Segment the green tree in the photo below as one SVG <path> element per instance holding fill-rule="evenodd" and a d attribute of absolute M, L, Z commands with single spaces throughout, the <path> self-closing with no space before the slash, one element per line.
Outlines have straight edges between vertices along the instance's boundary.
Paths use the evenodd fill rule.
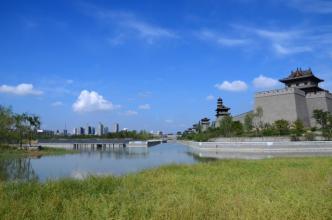
<path fill-rule="evenodd" d="M 261 106 L 258 106 L 256 109 L 254 116 L 258 119 L 258 125 L 257 123 L 256 128 L 262 128 L 263 126 L 262 118 L 264 114 L 263 109 Z"/>
<path fill-rule="evenodd" d="M 37 129 L 39 129 L 41 124 L 40 119 L 38 116 L 32 115 L 25 115 L 28 128 L 28 134 L 29 144 L 31 148 L 31 142 L 34 137 L 36 137 L 37 131 Z"/>
<path fill-rule="evenodd" d="M 220 125 L 218 130 L 220 131 L 221 135 L 226 136 L 224 137 L 228 137 L 232 135 L 232 128 L 233 122 L 232 117 L 228 116 L 224 116 L 220 122 Z"/>
<path fill-rule="evenodd" d="M 27 116 L 24 112 L 23 114 L 18 114 L 14 115 L 14 119 L 15 123 L 14 128 L 15 126 L 15 137 L 17 140 L 20 146 L 21 149 L 22 147 L 24 138 L 25 138 L 28 132 L 27 120 Z"/>
<path fill-rule="evenodd" d="M 244 119 L 244 128 L 246 132 L 250 132 L 253 128 L 253 124 L 254 114 L 251 112 L 247 114 L 246 115 Z"/>
<path fill-rule="evenodd" d="M 7 143 L 11 138 L 11 132 L 13 127 L 14 121 L 12 109 L 9 107 L 5 107 L 0 105 L 0 143 Z"/>
<path fill-rule="evenodd" d="M 244 130 L 243 125 L 241 122 L 237 121 L 233 121 L 232 124 L 232 134 L 237 136 L 242 135 Z"/>
<path fill-rule="evenodd" d="M 299 137 L 299 136 L 303 135 L 304 131 L 305 131 L 303 123 L 301 120 L 297 120 L 293 123 L 292 127 L 292 131 L 295 136 Z"/>
<path fill-rule="evenodd" d="M 289 134 L 289 122 L 286 120 L 280 119 L 282 120 L 278 120 L 274 122 L 274 127 L 280 136 L 281 135 L 285 135 Z"/>
<path fill-rule="evenodd" d="M 327 125 L 329 117 L 329 115 L 330 113 L 326 111 L 326 112 L 322 110 L 318 109 L 315 109 L 313 112 L 313 117 L 316 121 L 321 127 L 323 129 L 325 129 Z"/>
<path fill-rule="evenodd" d="M 323 130 L 323 136 L 329 140 L 331 140 L 332 138 L 332 114 L 328 113 L 327 119 L 327 123 L 324 129 Z"/>

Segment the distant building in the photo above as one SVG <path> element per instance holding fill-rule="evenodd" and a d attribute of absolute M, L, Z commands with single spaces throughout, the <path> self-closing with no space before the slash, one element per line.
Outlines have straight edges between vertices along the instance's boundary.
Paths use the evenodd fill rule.
<path fill-rule="evenodd" d="M 201 119 L 200 124 L 199 128 L 200 126 L 200 131 L 203 132 L 207 131 L 210 126 L 210 119 L 206 118 L 202 118 L 204 119 Z"/>
<path fill-rule="evenodd" d="M 66 136 L 68 135 L 68 133 L 67 129 L 64 129 L 63 131 L 63 135 Z"/>
<path fill-rule="evenodd" d="M 103 132 L 106 136 L 109 132 L 109 129 L 106 125 L 103 130 Z"/>
<path fill-rule="evenodd" d="M 119 132 L 119 128 L 120 128 L 118 123 L 114 123 L 113 126 L 112 132 L 114 133 L 118 133 Z"/>
<path fill-rule="evenodd" d="M 85 135 L 94 135 L 95 131 L 94 127 L 87 125 L 85 131 Z"/>
<path fill-rule="evenodd" d="M 256 93 L 255 100 L 255 109 L 260 106 L 263 110 L 263 114 L 262 121 L 265 123 L 272 123 L 277 120 L 284 119 L 290 122 L 294 122 L 298 119 L 302 121 L 304 125 L 313 127 L 317 125 L 313 117 L 313 111 L 316 109 L 332 112 L 332 95 L 330 92 L 319 87 L 319 83 L 323 82 L 324 80 L 318 78 L 312 73 L 311 69 L 305 70 L 297 69 L 296 71 L 292 71 L 288 77 L 280 80 L 279 81 L 285 84 L 285 89 L 273 90 L 264 92 Z"/>
<path fill-rule="evenodd" d="M 220 127 L 220 123 L 222 119 L 226 116 L 230 116 L 229 110 L 231 109 L 227 107 L 223 104 L 223 100 L 219 97 L 217 102 L 216 117 L 215 127 Z"/>
<path fill-rule="evenodd" d="M 319 84 L 325 80 L 320 79 L 314 75 L 310 68 L 307 70 L 297 69 L 291 72 L 289 76 L 278 81 L 284 83 L 285 88 L 255 93 L 255 101 L 254 110 L 255 110 L 259 107 L 264 111 L 261 120 L 262 124 L 271 124 L 278 120 L 284 119 L 291 123 L 297 120 L 301 120 L 306 127 L 313 127 L 317 126 L 315 119 L 313 117 L 313 111 L 316 109 L 332 112 L 332 95 L 330 92 L 319 87 Z M 255 111 L 250 111 L 251 112 L 244 113 L 234 117 L 234 119 L 243 122 L 246 115 Z"/>
<path fill-rule="evenodd" d="M 84 135 L 85 134 L 85 130 L 82 126 L 81 128 L 80 126 L 78 135 Z"/>
<path fill-rule="evenodd" d="M 54 136 L 55 132 L 54 134 L 54 131 L 50 130 L 46 130 L 41 129 L 37 130 L 37 134 L 45 136 Z"/>
<path fill-rule="evenodd" d="M 104 125 L 100 122 L 99 121 L 99 126 L 98 124 L 96 135 L 100 136 L 104 135 Z"/>

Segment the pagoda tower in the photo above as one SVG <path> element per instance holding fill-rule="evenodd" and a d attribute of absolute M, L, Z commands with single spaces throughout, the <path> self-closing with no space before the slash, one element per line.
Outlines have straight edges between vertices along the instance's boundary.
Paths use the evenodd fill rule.
<path fill-rule="evenodd" d="M 230 108 L 226 107 L 223 103 L 223 102 L 222 98 L 219 97 L 217 102 L 216 117 L 216 123 L 215 127 L 219 127 L 220 125 L 221 120 L 226 116 L 229 116 L 230 114 L 229 112 Z"/>
<path fill-rule="evenodd" d="M 311 69 L 303 70 L 301 68 L 297 68 L 295 71 L 291 71 L 291 74 L 286 78 L 280 79 L 279 81 L 285 84 L 286 88 L 297 88 L 303 91 L 307 94 L 308 93 L 316 93 L 321 91 L 325 91 L 325 90 L 319 87 L 319 83 L 323 82 L 325 80 L 320 79 L 314 75 Z"/>

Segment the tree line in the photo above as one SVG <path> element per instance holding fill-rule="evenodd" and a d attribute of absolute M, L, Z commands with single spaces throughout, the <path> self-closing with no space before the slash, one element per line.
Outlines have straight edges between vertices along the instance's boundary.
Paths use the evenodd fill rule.
<path fill-rule="evenodd" d="M 12 108 L 3 106 L 0 105 L 0 144 L 19 144 L 21 149 L 24 144 L 28 143 L 31 147 L 32 141 L 36 136 L 37 132 L 41 125 L 40 117 L 32 114 L 24 113 L 20 114 L 12 112 Z"/>
<path fill-rule="evenodd" d="M 207 141 L 210 139 L 220 137 L 252 137 L 275 136 L 290 136 L 293 141 L 300 140 L 300 138 L 307 140 L 314 140 L 316 131 L 320 132 L 325 139 L 332 140 L 332 115 L 330 112 L 321 110 L 314 110 L 313 117 L 319 126 L 319 128 L 314 127 L 312 128 L 306 128 L 301 120 L 297 120 L 291 123 L 289 121 L 282 119 L 278 120 L 271 124 L 267 123 L 263 123 L 262 119 L 264 113 L 262 108 L 258 107 L 255 112 L 248 113 L 245 117 L 243 123 L 233 120 L 232 116 L 227 116 L 222 119 L 219 124 L 219 128 L 211 127 L 206 131 L 203 132 L 200 128 L 194 133 L 184 133 L 180 139 L 184 139 L 198 141 Z"/>

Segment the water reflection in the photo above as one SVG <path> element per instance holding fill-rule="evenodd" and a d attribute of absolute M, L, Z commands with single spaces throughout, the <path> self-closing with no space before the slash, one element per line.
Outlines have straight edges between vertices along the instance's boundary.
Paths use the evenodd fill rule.
<path fill-rule="evenodd" d="M 31 158 L 14 158 L 12 159 L 4 160 L 0 160 L 0 180 L 3 181 L 20 180 L 24 180 L 31 181 L 38 180 L 38 177 L 33 168 L 31 164 Z"/>
<path fill-rule="evenodd" d="M 42 182 L 49 179 L 53 179 L 69 177 L 81 179 L 89 175 L 122 175 L 139 171 L 167 164 L 186 164 L 195 163 L 199 161 L 204 161 L 207 159 L 202 159 L 191 153 L 190 148 L 179 144 L 164 144 L 148 148 L 118 148 L 95 151 L 88 150 L 79 152 L 78 154 L 72 154 L 57 156 L 47 156 L 39 158 L 19 158 L 7 160 L 0 160 L 0 180 L 4 181 L 21 180 L 28 181 L 37 180 Z"/>

